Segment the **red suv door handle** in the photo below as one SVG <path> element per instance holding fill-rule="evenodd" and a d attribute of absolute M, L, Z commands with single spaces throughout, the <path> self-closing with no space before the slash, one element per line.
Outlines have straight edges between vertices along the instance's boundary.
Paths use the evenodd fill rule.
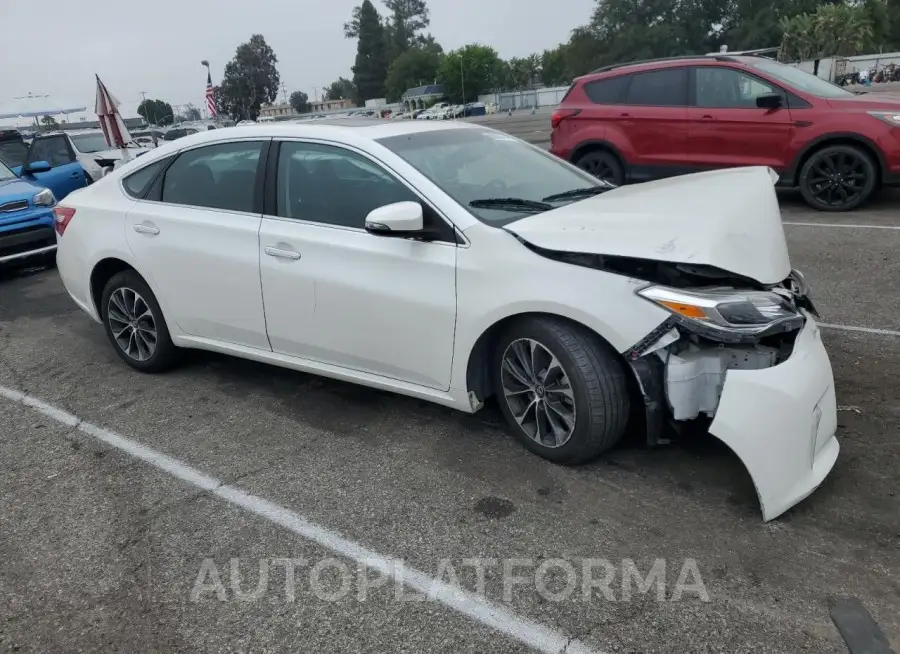
<path fill-rule="evenodd" d="M 713 120 L 714 118 L 714 116 L 707 114 L 706 115 L 702 115 L 701 118 L 704 119 Z"/>
<path fill-rule="evenodd" d="M 624 112 L 620 114 L 620 117 L 629 117 L 630 115 L 629 113 L 625 112 Z"/>

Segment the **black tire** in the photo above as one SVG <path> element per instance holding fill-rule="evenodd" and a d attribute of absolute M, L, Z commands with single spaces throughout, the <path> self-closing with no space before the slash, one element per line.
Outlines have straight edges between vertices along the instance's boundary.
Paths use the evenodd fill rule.
<path fill-rule="evenodd" d="M 592 150 L 581 156 L 575 161 L 575 165 L 598 178 L 611 183 L 617 186 L 621 186 L 624 181 L 624 171 L 622 165 L 617 157 L 607 150 Z"/>
<path fill-rule="evenodd" d="M 144 280 L 135 270 L 125 270 L 114 275 L 105 285 L 101 298 L 100 311 L 106 333 L 114 349 L 123 361 L 133 368 L 145 373 L 158 373 L 170 369 L 178 362 L 180 352 L 173 343 L 160 307 L 152 291 Z M 125 289 L 137 293 L 143 301 L 152 318 L 156 334 L 156 343 L 152 354 L 145 359 L 140 360 L 128 354 L 118 342 L 111 327 L 110 312 L 110 302 L 112 295 L 121 289 Z"/>
<path fill-rule="evenodd" d="M 833 145 L 822 148 L 813 153 L 801 168 L 798 186 L 805 202 L 814 209 L 827 212 L 838 212 L 854 210 L 868 200 L 876 189 L 878 184 L 877 167 L 869 154 L 860 148 L 852 145 Z"/>
<path fill-rule="evenodd" d="M 517 321 L 506 330 L 500 338 L 491 361 L 496 398 L 510 431 L 526 448 L 543 457 L 560 464 L 575 465 L 594 459 L 617 444 L 624 435 L 630 413 L 630 400 L 625 370 L 612 349 L 598 337 L 587 329 L 560 319 L 545 317 L 532 317 Z M 568 379 L 574 401 L 574 427 L 568 440 L 560 445 L 548 446 L 532 437 L 515 419 L 505 392 L 502 370 L 504 355 L 513 343 L 522 339 L 529 339 L 538 343 L 556 358 Z"/>

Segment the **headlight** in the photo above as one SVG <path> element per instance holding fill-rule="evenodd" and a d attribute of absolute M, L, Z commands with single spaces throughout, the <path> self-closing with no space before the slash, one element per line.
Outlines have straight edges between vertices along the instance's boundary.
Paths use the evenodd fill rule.
<path fill-rule="evenodd" d="M 45 206 L 49 207 L 55 205 L 55 197 L 50 189 L 43 189 L 32 197 L 32 204 L 35 206 Z"/>
<path fill-rule="evenodd" d="M 885 122 L 895 127 L 900 127 L 900 111 L 869 111 L 868 114 Z"/>
<path fill-rule="evenodd" d="M 649 286 L 636 291 L 639 295 L 669 311 L 687 328 L 716 340 L 731 342 L 757 338 L 769 334 L 795 330 L 802 326 L 805 319 L 788 299 L 774 292 L 764 291 L 721 289 L 702 291 L 690 291 L 662 286 Z"/>

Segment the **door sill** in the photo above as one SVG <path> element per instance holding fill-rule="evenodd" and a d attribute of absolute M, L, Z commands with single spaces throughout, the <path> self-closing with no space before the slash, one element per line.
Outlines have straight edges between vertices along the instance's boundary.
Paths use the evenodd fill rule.
<path fill-rule="evenodd" d="M 459 396 L 446 392 L 382 376 L 302 358 L 260 349 L 193 336 L 180 336 L 172 339 L 176 346 L 210 351 L 313 374 L 421 399 L 466 412 L 472 412 L 468 399 L 464 392 Z"/>

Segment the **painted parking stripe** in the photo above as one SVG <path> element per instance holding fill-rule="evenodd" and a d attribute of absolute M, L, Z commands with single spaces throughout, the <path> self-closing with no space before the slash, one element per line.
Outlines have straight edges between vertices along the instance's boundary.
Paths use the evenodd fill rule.
<path fill-rule="evenodd" d="M 400 560 L 385 556 L 315 523 L 286 508 L 228 485 L 180 461 L 114 432 L 82 420 L 74 415 L 14 389 L 0 386 L 0 396 L 36 411 L 57 422 L 80 431 L 195 487 L 203 490 L 337 554 L 375 571 L 424 595 L 467 617 L 545 654 L 604 654 L 556 630 L 519 615 L 501 605 L 468 591 L 430 576 L 407 565 Z"/>
<path fill-rule="evenodd" d="M 783 225 L 798 226 L 836 228 L 876 229 L 891 230 L 900 230 L 900 226 L 892 225 L 853 224 L 836 224 L 828 223 L 783 221 Z"/>
<path fill-rule="evenodd" d="M 846 325 L 823 323 L 817 323 L 820 327 L 829 329 L 863 333 L 881 335 L 896 336 L 900 336 L 900 331 L 896 330 L 873 328 Z"/>

